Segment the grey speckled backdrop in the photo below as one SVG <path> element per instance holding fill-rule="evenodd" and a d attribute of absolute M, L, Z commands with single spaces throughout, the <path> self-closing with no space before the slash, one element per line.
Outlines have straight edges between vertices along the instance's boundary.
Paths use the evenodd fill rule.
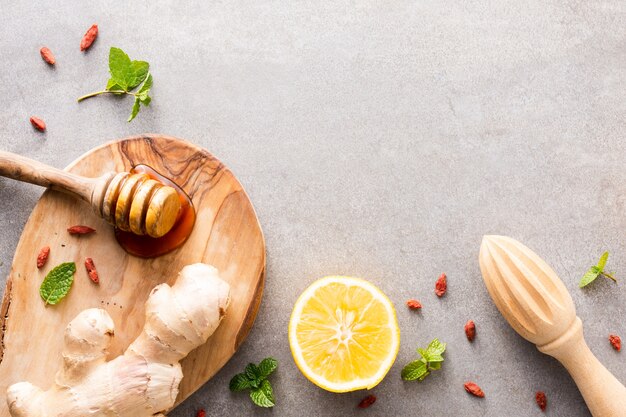
<path fill-rule="evenodd" d="M 539 252 L 555 268 L 573 294 L 591 349 L 621 381 L 626 381 L 626 356 L 612 350 L 606 338 L 610 331 L 626 335 L 626 242 L 623 235 L 626 224 L 626 2 L 618 0 L 364 1 L 176 1 L 126 2 L 16 1 L 0 5 L 0 147 L 61 167 L 104 141 L 142 132 L 164 132 L 202 145 L 223 160 L 239 177 L 253 200 L 267 239 L 268 269 L 266 292 L 255 327 L 236 357 L 211 381 L 169 416 L 190 417 L 202 406 L 210 415 L 340 416 L 360 413 L 375 416 L 540 416 L 533 398 L 537 388 L 549 393 L 549 416 L 589 416 L 582 399 L 563 368 L 517 336 L 497 313 L 482 283 L 476 257 L 484 233 L 511 234 Z M 295 298 L 313 280 L 329 273 L 365 276 L 380 286 L 397 305 L 403 341 L 396 365 L 374 392 L 380 400 L 368 411 L 355 410 L 364 392 L 336 395 L 317 389 L 298 372 L 290 356 L 286 327 Z M 104 85 L 108 47 L 120 46 L 133 57 L 150 61 L 155 79 L 153 105 L 130 124 L 124 122 L 132 104 L 108 97 L 77 104 L 75 98 Z M 24 224 L 42 189 L 0 178 L 1 278 L 5 280 Z M 244 395 L 232 395 L 227 388 L 228 379 L 249 361 L 257 361 L 270 354 L 278 358 L 281 366 L 273 379 L 278 404 L 273 411 L 255 409 Z M 423 383 L 403 383 L 399 377 L 400 367 L 414 356 L 414 349 L 436 336 L 450 343 L 444 368 Z M 575 286 L 582 273 L 606 249 L 613 253 L 608 265 L 622 279 L 618 285 L 603 281 L 584 291 Z M 78 53 L 79 37 L 96 21 L 102 34 L 87 54 Z M 433 293 L 433 282 L 442 270 L 449 274 L 449 295 L 440 301 Z M 483 401 L 468 396 L 461 385 L 469 378 L 481 384 L 488 395 Z M 59 63 L 52 70 L 43 63 L 37 50 L 45 44 L 55 52 Z M 477 321 L 478 339 L 470 346 L 461 330 L 468 317 Z M 33 113 L 48 121 L 48 133 L 35 133 L 27 120 Z M 403 307 L 406 299 L 416 296 L 425 304 L 422 314 L 414 314 Z"/>

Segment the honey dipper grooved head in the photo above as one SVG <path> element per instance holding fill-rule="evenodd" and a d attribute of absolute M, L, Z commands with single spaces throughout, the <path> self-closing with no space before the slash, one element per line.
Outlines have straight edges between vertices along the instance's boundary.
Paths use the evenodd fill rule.
<path fill-rule="evenodd" d="M 148 235 L 155 238 L 162 237 L 171 230 L 177 219 L 181 206 L 179 197 L 175 189 L 150 178 L 145 174 L 139 173 L 133 174 L 125 172 L 116 174 L 110 182 L 103 199 L 101 211 L 105 220 L 122 230 L 131 232 L 138 235 Z"/>
<path fill-rule="evenodd" d="M 181 208 L 181 203 L 177 192 L 172 187 L 164 186 L 155 191 L 150 201 L 146 215 L 145 222 L 147 234 L 153 237 L 160 237 L 166 234 L 173 226 L 177 218 L 178 213 Z"/>

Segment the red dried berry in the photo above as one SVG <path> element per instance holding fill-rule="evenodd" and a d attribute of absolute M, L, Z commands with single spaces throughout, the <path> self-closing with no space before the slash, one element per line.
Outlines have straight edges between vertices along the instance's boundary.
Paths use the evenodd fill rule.
<path fill-rule="evenodd" d="M 88 30 L 83 37 L 80 44 L 80 50 L 83 51 L 87 50 L 93 43 L 95 40 L 98 34 L 98 28 L 97 24 L 93 24 Z"/>
<path fill-rule="evenodd" d="M 421 303 L 417 300 L 413 299 L 411 299 L 406 302 L 406 303 L 408 307 L 409 308 L 413 310 L 419 309 L 423 308 L 422 307 Z"/>
<path fill-rule="evenodd" d="M 465 390 L 469 393 L 475 396 L 480 398 L 484 398 L 485 394 L 482 390 L 476 383 L 472 382 L 466 382 L 464 385 Z"/>
<path fill-rule="evenodd" d="M 37 258 L 37 268 L 39 269 L 43 267 L 47 261 L 48 258 L 50 253 L 50 247 L 48 246 L 44 246 L 40 251 Z"/>
<path fill-rule="evenodd" d="M 358 407 L 359 408 L 367 408 L 374 404 L 376 401 L 376 397 L 373 395 L 368 395 L 359 402 Z"/>
<path fill-rule="evenodd" d="M 547 398 L 545 393 L 541 391 L 537 391 L 535 398 L 537 403 L 539 407 L 542 411 L 545 411 L 547 406 Z"/>
<path fill-rule="evenodd" d="M 86 270 L 89 277 L 94 283 L 98 284 L 99 282 L 99 276 L 92 258 L 86 258 L 85 263 Z"/>
<path fill-rule="evenodd" d="M 614 334 L 610 334 L 609 336 L 609 340 L 614 349 L 618 351 L 621 351 L 621 340 L 620 336 Z"/>
<path fill-rule="evenodd" d="M 476 334 L 476 329 L 475 324 L 473 320 L 470 320 L 465 324 L 464 328 L 467 338 L 471 343 L 474 339 Z"/>
<path fill-rule="evenodd" d="M 56 60 L 50 49 L 46 47 L 42 47 L 40 50 L 40 53 L 43 60 L 47 63 L 51 65 L 55 65 Z"/>
<path fill-rule="evenodd" d="M 67 231 L 72 235 L 82 235 L 89 234 L 95 232 L 95 229 L 92 228 L 87 226 L 81 225 L 76 225 L 68 228 Z"/>
<path fill-rule="evenodd" d="M 32 116 L 30 119 L 30 121 L 33 127 L 38 130 L 42 132 L 46 130 L 46 125 L 44 121 L 36 117 Z"/>
<path fill-rule="evenodd" d="M 446 282 L 447 277 L 445 273 L 442 273 L 436 282 L 435 288 L 435 292 L 438 297 L 441 297 L 446 293 L 447 289 L 447 280 Z"/>
<path fill-rule="evenodd" d="M 206 417 L 206 413 L 204 409 L 200 409 L 197 413 L 197 416 L 195 417 Z"/>

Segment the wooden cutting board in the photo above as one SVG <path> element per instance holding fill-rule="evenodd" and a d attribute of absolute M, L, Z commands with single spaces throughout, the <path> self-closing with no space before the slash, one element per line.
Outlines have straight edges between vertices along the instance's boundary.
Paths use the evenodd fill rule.
<path fill-rule="evenodd" d="M 251 202 L 237 179 L 221 162 L 205 150 L 187 142 L 162 135 L 144 135 L 111 142 L 89 152 L 71 164 L 66 170 L 85 176 L 96 177 L 108 171 L 126 171 L 140 163 L 147 164 L 174 181 L 184 189 L 193 201 L 197 214 L 194 230 L 185 244 L 171 253 L 152 259 L 143 259 L 129 255 L 118 245 L 111 227 L 92 212 L 88 204 L 61 193 L 49 190 L 45 192 L 31 214 L 17 247 L 0 310 L 0 417 L 10 417 L 6 403 L 6 390 L 9 385 L 21 381 L 29 381 L 47 390 L 60 365 L 63 334 L 66 325 L 82 310 L 95 307 L 107 309 L 115 324 L 115 336 L 110 351 L 110 358 L 118 356 L 141 331 L 144 321 L 144 303 L 153 287 L 164 282 L 172 284 L 183 266 L 200 261 L 216 266 L 225 280 L 231 284 L 231 302 L 225 318 L 215 333 L 206 344 L 198 348 L 182 361 L 184 377 L 181 384 L 177 404 L 189 396 L 214 375 L 233 355 L 247 335 L 255 319 L 263 291 L 265 271 L 265 248 L 263 235 Z M 39 295 L 38 288 L 47 273 L 60 262 L 76 261 L 77 270 L 70 294 L 56 306 L 45 306 Z M 94 285 L 87 276 L 84 266 L 85 257 L 93 258 L 100 276 L 100 285 Z M 95 234 L 78 237 L 68 235 L 66 228 L 78 224 L 88 225 L 98 230 Z M 50 258 L 42 270 L 36 269 L 36 258 L 40 248 L 47 245 L 51 247 Z"/>

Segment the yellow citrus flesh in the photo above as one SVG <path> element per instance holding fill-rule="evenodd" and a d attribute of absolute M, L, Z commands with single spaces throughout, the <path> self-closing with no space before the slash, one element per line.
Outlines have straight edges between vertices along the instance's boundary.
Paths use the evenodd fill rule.
<path fill-rule="evenodd" d="M 334 392 L 345 392 L 374 387 L 383 379 L 393 364 L 399 349 L 400 333 L 394 308 L 390 300 L 374 285 L 362 279 L 339 276 L 332 276 L 318 280 L 305 290 L 296 303 L 289 323 L 289 338 L 291 350 L 296 364 L 304 375 L 315 384 L 324 389 Z"/>

